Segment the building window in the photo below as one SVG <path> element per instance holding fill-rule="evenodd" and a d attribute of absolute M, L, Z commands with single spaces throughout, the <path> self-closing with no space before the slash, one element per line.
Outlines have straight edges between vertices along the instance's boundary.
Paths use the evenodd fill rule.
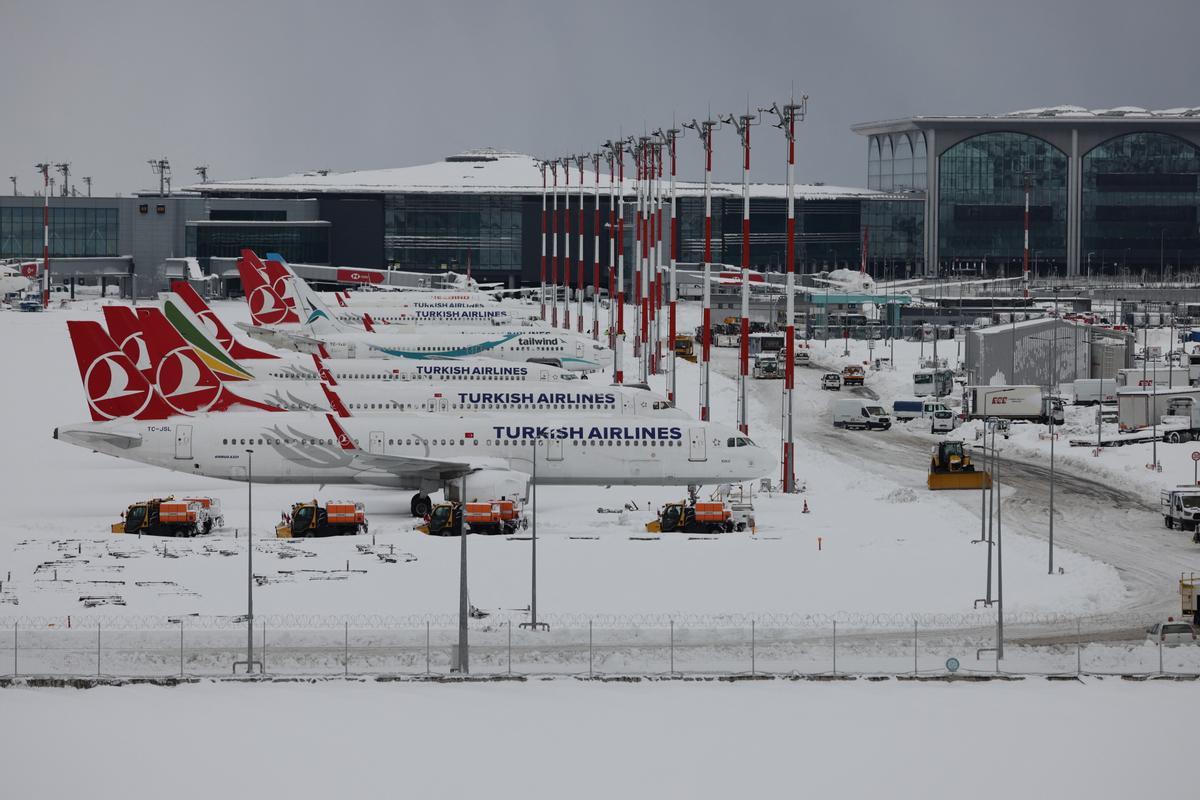
<path fill-rule="evenodd" d="M 330 256 L 330 227 L 326 224 L 273 224 L 237 223 L 225 224 L 187 224 L 185 250 L 187 256 L 199 258 L 202 268 L 208 269 L 208 260 L 214 257 L 238 257 L 243 248 L 250 248 L 260 253 L 277 252 L 290 262 L 313 264 L 328 264 Z"/>
<path fill-rule="evenodd" d="M 50 257 L 110 257 L 118 255 L 118 239 L 119 217 L 117 208 L 73 207 L 54 207 L 52 198 L 50 210 Z M 41 257 L 43 250 L 43 206 L 39 205 L 24 207 L 0 207 L 0 257 Z"/>
<path fill-rule="evenodd" d="M 395 194 L 386 196 L 384 202 L 385 251 L 388 261 L 401 269 L 438 271 L 445 270 L 465 271 L 469 260 L 473 268 L 485 272 L 520 272 L 522 249 L 522 209 L 520 196 L 462 194 Z"/>

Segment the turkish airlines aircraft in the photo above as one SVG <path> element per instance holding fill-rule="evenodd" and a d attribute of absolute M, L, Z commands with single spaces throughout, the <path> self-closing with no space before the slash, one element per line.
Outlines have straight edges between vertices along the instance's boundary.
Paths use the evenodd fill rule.
<path fill-rule="evenodd" d="M 463 498 L 523 495 L 535 458 L 544 463 L 538 482 L 550 485 L 697 485 L 757 479 L 775 469 L 768 452 L 728 427 L 712 423 L 653 418 L 566 417 L 547 415 L 534 421 L 523 415 L 506 413 L 459 418 L 407 414 L 339 420 L 332 415 L 289 412 L 263 413 L 209 413 L 184 418 L 143 376 L 95 322 L 68 321 L 93 422 L 56 427 L 53 438 L 92 450 L 176 471 L 224 479 L 247 480 L 252 465 L 254 480 L 275 483 L 368 484 L 416 491 L 410 506 L 415 515 L 429 508 L 428 493 L 445 488 Z"/>
<path fill-rule="evenodd" d="M 163 305 L 164 315 L 222 380 L 290 380 L 323 381 L 332 384 L 348 381 L 506 381 L 565 381 L 587 376 L 582 373 L 572 372 L 544 363 L 507 363 L 488 358 L 471 357 L 450 360 L 362 359 L 332 359 L 316 354 L 302 356 L 289 352 L 263 359 L 239 360 L 232 357 L 231 349 L 222 345 L 223 340 L 213 337 L 211 325 L 201 321 L 179 298 L 168 295 Z M 212 319 L 220 322 L 213 313 Z"/>
<path fill-rule="evenodd" d="M 403 412 L 448 414 L 458 416 L 499 411 L 630 416 L 636 415 L 690 418 L 660 395 L 637 387 L 618 386 L 589 388 L 586 383 L 566 384 L 551 382 L 490 381 L 480 386 L 441 382 L 357 381 L 335 389 L 323 383 L 288 380 L 267 382 L 249 381 L 230 383 L 239 398 L 282 410 L 332 412 L 340 416 L 388 414 Z M 113 305 L 103 309 L 110 337 L 149 382 L 165 393 L 164 387 L 158 384 L 160 373 L 176 359 L 186 359 L 185 370 L 212 385 L 220 381 L 157 307 L 137 308 Z"/>

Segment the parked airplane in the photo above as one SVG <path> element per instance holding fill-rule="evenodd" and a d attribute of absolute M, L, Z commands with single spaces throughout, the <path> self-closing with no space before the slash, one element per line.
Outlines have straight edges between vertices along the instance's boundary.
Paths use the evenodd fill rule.
<path fill-rule="evenodd" d="M 463 499 L 523 495 L 535 458 L 544 463 L 538 483 L 549 485 L 686 485 L 753 480 L 775 469 L 770 454 L 730 428 L 714 423 L 653 418 L 565 417 L 550 415 L 534 421 L 524 415 L 505 413 L 462 418 L 401 415 L 346 419 L 314 413 L 213 413 L 185 418 L 147 381 L 96 322 L 68 322 L 93 422 L 57 426 L 53 438 L 109 455 L 186 473 L 233 480 L 253 480 L 273 483 L 368 484 L 416 491 L 409 506 L 415 515 L 428 511 L 430 492 L 445 489 Z"/>

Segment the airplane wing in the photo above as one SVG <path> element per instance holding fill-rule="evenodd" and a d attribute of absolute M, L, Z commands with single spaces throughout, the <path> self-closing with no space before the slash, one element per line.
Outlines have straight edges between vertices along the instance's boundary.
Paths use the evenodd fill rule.
<path fill-rule="evenodd" d="M 124 449 L 131 449 L 141 445 L 142 439 L 140 435 L 132 434 L 127 434 L 111 431 L 81 428 L 72 431 L 72 436 L 76 439 L 98 445 L 104 444 Z M 55 428 L 53 438 L 58 439 L 59 430 Z"/>
<path fill-rule="evenodd" d="M 363 451 L 355 445 L 353 440 L 338 423 L 332 414 L 325 414 L 342 450 L 353 457 L 352 465 L 368 470 L 374 470 L 407 477 L 417 477 L 441 481 L 462 477 L 481 470 L 489 469 L 513 471 L 507 460 L 491 457 L 478 457 L 467 460 L 457 459 L 445 459 L 411 456 L 376 454 Z"/>

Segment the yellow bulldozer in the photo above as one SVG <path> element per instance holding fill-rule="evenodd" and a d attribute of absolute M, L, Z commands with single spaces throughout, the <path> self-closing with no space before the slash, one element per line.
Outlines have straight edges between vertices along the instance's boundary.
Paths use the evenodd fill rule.
<path fill-rule="evenodd" d="M 927 482 L 929 490 L 977 489 L 991 488 L 992 479 L 989 473 L 977 470 L 972 462 L 970 455 L 966 453 L 962 441 L 944 440 L 933 447 Z"/>

